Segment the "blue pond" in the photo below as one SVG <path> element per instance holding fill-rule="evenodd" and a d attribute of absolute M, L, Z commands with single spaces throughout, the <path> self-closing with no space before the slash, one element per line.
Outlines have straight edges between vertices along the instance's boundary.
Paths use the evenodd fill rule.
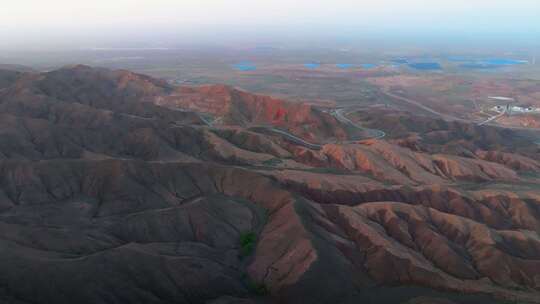
<path fill-rule="evenodd" d="M 361 67 L 365 69 L 371 69 L 376 67 L 378 65 L 374 64 L 367 63 L 365 64 L 361 64 Z"/>
<path fill-rule="evenodd" d="M 304 64 L 305 67 L 311 69 L 315 69 L 320 67 L 322 65 L 319 63 L 308 63 Z"/>
<path fill-rule="evenodd" d="M 487 64 L 494 65 L 508 66 L 506 65 L 518 65 L 527 63 L 527 61 L 523 60 L 508 59 L 500 58 L 492 58 L 494 59 L 490 59 L 483 61 Z"/>
<path fill-rule="evenodd" d="M 341 69 L 347 69 L 353 67 L 353 65 L 351 64 L 339 63 L 341 64 L 336 64 L 336 68 L 337 67 Z"/>
<path fill-rule="evenodd" d="M 236 69 L 240 71 L 252 71 L 256 70 L 256 66 L 253 63 L 249 62 L 240 62 L 242 63 L 235 64 L 232 66 Z"/>
<path fill-rule="evenodd" d="M 451 62 L 470 62 L 475 61 L 471 59 L 463 56 L 450 56 L 446 59 Z"/>
<path fill-rule="evenodd" d="M 397 64 L 407 64 L 408 62 L 408 60 L 404 58 L 395 58 L 397 59 L 392 59 L 391 62 Z"/>
<path fill-rule="evenodd" d="M 470 69 L 494 69 L 508 66 L 517 65 L 521 65 L 529 62 L 525 60 L 520 60 L 500 58 L 494 58 L 492 59 L 488 59 L 484 60 L 474 61 L 470 63 L 463 64 L 459 67 Z"/>
<path fill-rule="evenodd" d="M 468 63 L 460 65 L 460 67 L 468 69 L 496 69 L 502 67 L 499 65 L 494 65 L 483 63 Z"/>
<path fill-rule="evenodd" d="M 421 62 L 417 63 L 412 63 L 408 64 L 408 66 L 414 69 L 419 70 L 442 70 L 442 68 L 440 64 L 435 62 Z"/>

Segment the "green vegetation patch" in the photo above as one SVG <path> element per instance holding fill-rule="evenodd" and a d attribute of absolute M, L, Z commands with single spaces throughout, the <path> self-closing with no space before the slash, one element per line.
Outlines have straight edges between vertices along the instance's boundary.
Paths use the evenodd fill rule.
<path fill-rule="evenodd" d="M 243 258 L 252 254 L 255 248 L 257 240 L 257 235 L 253 232 L 245 232 L 247 233 L 242 233 L 240 236 L 240 254 Z"/>
<path fill-rule="evenodd" d="M 263 282 L 257 282 L 250 278 L 248 274 L 244 273 L 242 276 L 242 278 L 246 286 L 250 293 L 259 296 L 266 296 L 270 294 L 270 291 L 267 285 Z"/>
<path fill-rule="evenodd" d="M 282 160 L 278 158 L 273 158 L 268 160 L 267 160 L 261 163 L 264 165 L 267 166 L 274 166 L 278 165 L 282 163 Z"/>
<path fill-rule="evenodd" d="M 269 294 L 269 291 L 267 286 L 263 283 L 258 283 L 251 281 L 250 281 L 248 285 L 249 288 L 251 292 L 259 296 L 265 296 Z"/>

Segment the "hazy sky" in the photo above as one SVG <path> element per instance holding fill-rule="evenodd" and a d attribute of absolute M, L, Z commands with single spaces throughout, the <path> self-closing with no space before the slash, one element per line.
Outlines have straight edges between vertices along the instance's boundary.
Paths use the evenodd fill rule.
<path fill-rule="evenodd" d="M 375 32 L 379 31 L 418 32 L 469 33 L 537 35 L 540 31 L 540 0 L 324 0 L 132 0 L 1 0 L 0 11 L 0 46 L 38 45 L 63 41 L 85 41 L 85 43 L 99 45 L 109 38 L 125 36 L 134 37 L 159 36 L 163 34 L 179 33 L 187 35 L 207 34 L 213 31 L 222 33 L 230 30 L 231 34 L 239 32 L 281 33 L 315 34 L 320 31 L 330 34 L 334 32 Z"/>

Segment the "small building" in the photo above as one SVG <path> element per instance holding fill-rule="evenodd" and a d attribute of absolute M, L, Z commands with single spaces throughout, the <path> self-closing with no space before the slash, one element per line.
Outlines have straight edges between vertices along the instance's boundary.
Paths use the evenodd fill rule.
<path fill-rule="evenodd" d="M 530 106 L 513 106 L 508 109 L 509 114 L 525 114 L 540 113 L 540 108 L 538 108 Z"/>

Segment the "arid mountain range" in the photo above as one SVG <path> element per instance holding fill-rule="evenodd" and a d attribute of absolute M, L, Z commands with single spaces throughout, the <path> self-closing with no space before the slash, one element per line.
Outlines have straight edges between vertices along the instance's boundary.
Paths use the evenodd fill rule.
<path fill-rule="evenodd" d="M 179 87 L 136 73 L 81 66 L 71 66 L 44 73 L 12 69 L 0 70 L 0 294 L 0 303 L 367 303 L 439 304 L 500 303 L 540 303 L 540 156 L 539 139 L 515 130 L 440 119 L 384 108 L 351 109 L 342 116 L 335 109 L 253 94 L 227 86 Z"/>

